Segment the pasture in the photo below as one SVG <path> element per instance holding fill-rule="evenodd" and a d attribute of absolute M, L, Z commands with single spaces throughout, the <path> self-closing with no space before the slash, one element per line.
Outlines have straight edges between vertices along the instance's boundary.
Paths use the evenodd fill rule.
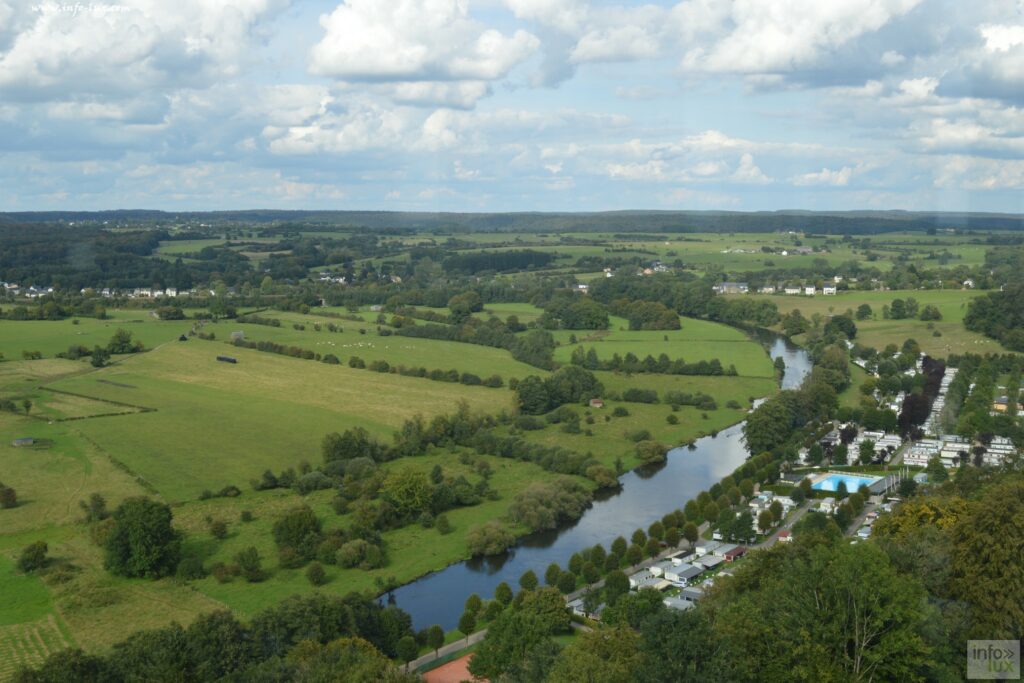
<path fill-rule="evenodd" d="M 996 341 L 965 329 L 962 322 L 969 301 L 976 296 L 984 295 L 984 291 L 965 289 L 935 290 L 845 291 L 833 296 L 816 296 L 812 297 L 776 295 L 733 295 L 729 298 L 744 297 L 765 298 L 774 302 L 783 315 L 796 308 L 809 319 L 817 313 L 824 321 L 832 314 L 854 313 L 861 304 L 868 304 L 872 309 L 872 318 L 855 321 L 858 329 L 856 341 L 880 349 L 889 344 L 901 345 L 907 338 L 915 338 L 924 352 L 935 357 L 944 357 L 952 353 L 1001 353 L 1005 351 Z M 882 307 L 897 298 L 904 299 L 915 298 L 922 309 L 926 305 L 935 305 L 942 314 L 942 320 L 929 322 L 915 319 L 890 320 L 882 317 Z"/>
<path fill-rule="evenodd" d="M 51 386 L 71 393 L 151 408 L 151 412 L 78 421 L 75 428 L 104 451 L 125 464 L 169 500 L 196 498 L 203 489 L 217 490 L 227 485 L 243 486 L 268 468 L 276 471 L 304 460 L 315 462 L 320 458 L 320 442 L 326 433 L 359 426 L 384 439 L 405 420 L 419 413 L 425 416 L 454 411 L 462 400 L 481 412 L 495 413 L 512 407 L 513 393 L 505 389 L 487 389 L 322 364 L 205 341 L 169 344 L 151 352 L 124 359 L 119 364 L 95 372 L 58 381 Z M 239 359 L 238 365 L 215 361 L 217 355 L 227 353 Z"/>
<path fill-rule="evenodd" d="M 218 340 L 229 339 L 231 332 L 240 331 L 250 341 L 270 341 L 311 350 L 322 355 L 333 354 L 344 364 L 354 355 L 368 363 L 382 359 L 393 365 L 400 365 L 474 373 L 483 378 L 497 373 L 506 381 L 512 377 L 522 377 L 543 372 L 516 360 L 504 349 L 395 335 L 379 336 L 374 325 L 342 320 L 331 320 L 310 314 L 268 312 L 262 315 L 282 320 L 282 327 L 238 323 L 234 321 L 223 321 L 214 327 L 207 326 L 206 331 L 215 331 Z M 340 327 L 344 332 L 329 332 L 325 326 L 329 321 Z M 305 331 L 292 327 L 295 323 L 306 326 Z M 321 323 L 321 331 L 314 330 L 314 323 Z M 366 334 L 359 334 L 360 329 L 365 330 Z"/>
<path fill-rule="evenodd" d="M 84 346 L 91 349 L 95 346 L 106 346 L 117 329 L 124 329 L 132 333 L 133 339 L 141 341 L 148 349 L 173 340 L 192 329 L 192 322 L 187 320 L 171 321 L 159 321 L 147 310 L 120 310 L 109 312 L 106 320 L 85 317 L 55 321 L 22 321 L 0 320 L 0 354 L 7 360 L 21 359 L 23 351 L 38 351 L 46 358 L 53 358 L 57 353 L 66 352 L 71 345 Z"/>

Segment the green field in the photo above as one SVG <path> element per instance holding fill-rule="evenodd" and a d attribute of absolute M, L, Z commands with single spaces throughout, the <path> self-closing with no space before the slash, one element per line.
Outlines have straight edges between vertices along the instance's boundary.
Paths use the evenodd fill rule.
<path fill-rule="evenodd" d="M 272 317 L 282 320 L 282 327 L 225 322 L 219 323 L 216 328 L 218 339 L 228 339 L 231 332 L 240 331 L 251 341 L 269 341 L 308 349 L 323 355 L 333 354 L 346 364 L 351 356 L 358 356 L 367 363 L 376 360 L 385 360 L 392 365 L 400 365 L 474 373 L 482 377 L 497 374 L 506 379 L 542 373 L 537 369 L 515 360 L 506 350 L 478 345 L 454 343 L 438 340 L 399 336 L 381 336 L 376 333 L 376 327 L 343 320 L 331 320 L 310 315 L 274 313 Z M 330 332 L 325 328 L 328 321 L 340 326 L 345 332 Z M 295 330 L 291 323 L 306 325 L 306 330 Z M 314 331 L 313 323 L 321 323 L 321 332 Z M 359 329 L 365 329 L 367 334 L 360 334 Z"/>
<path fill-rule="evenodd" d="M 744 296 L 769 300 L 777 304 L 782 315 L 796 308 L 809 319 L 816 313 L 826 321 L 829 315 L 853 312 L 862 304 L 868 304 L 873 310 L 873 318 L 855 321 L 858 329 L 856 342 L 880 349 L 889 344 L 901 345 L 908 338 L 916 339 L 924 352 L 936 357 L 944 357 L 952 353 L 1000 353 L 1004 351 L 998 342 L 964 328 L 962 322 L 969 300 L 985 293 L 977 290 L 946 289 L 938 290 L 847 291 L 833 296 L 818 295 L 813 297 L 774 295 L 733 295 L 732 298 Z M 915 319 L 887 320 L 882 317 L 882 306 L 890 304 L 894 298 L 915 298 L 921 308 L 929 304 L 937 306 L 942 314 L 942 320 L 929 323 Z M 936 331 L 942 336 L 933 336 Z"/>
<path fill-rule="evenodd" d="M 320 458 L 319 444 L 326 433 L 361 426 L 384 439 L 408 417 L 454 411 L 461 400 L 478 410 L 492 413 L 513 407 L 511 391 L 467 386 L 335 366 L 244 349 L 231 349 L 220 343 L 195 340 L 186 343 L 178 342 L 126 359 L 116 366 L 56 382 L 49 386 L 73 393 L 156 409 L 146 413 L 78 421 L 75 428 L 105 451 L 124 463 L 170 500 L 194 499 L 203 489 L 217 490 L 227 485 L 243 486 L 268 468 L 279 470 L 305 460 L 315 463 Z M 215 361 L 217 355 L 229 352 L 239 360 L 237 365 Z"/>
<path fill-rule="evenodd" d="M 132 333 L 133 339 L 140 340 L 148 349 L 172 340 L 191 329 L 192 321 L 162 321 L 155 319 L 148 310 L 130 310 L 126 311 L 110 311 L 108 320 L 98 320 L 94 318 L 80 318 L 57 321 L 20 321 L 0 320 L 0 353 L 7 360 L 22 359 L 22 351 L 38 351 L 48 358 L 65 351 L 72 345 L 81 345 L 90 349 L 97 345 L 105 347 L 118 329 L 125 329 Z"/>

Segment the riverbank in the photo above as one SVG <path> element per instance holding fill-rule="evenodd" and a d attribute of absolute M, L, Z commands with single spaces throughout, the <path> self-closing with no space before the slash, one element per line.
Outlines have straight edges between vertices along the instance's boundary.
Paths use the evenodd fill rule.
<path fill-rule="evenodd" d="M 456 627 L 466 597 L 473 592 L 485 598 L 493 595 L 495 587 L 503 581 L 515 587 L 520 576 L 530 569 L 540 577 L 551 562 L 566 567 L 572 554 L 600 543 L 606 547 L 617 535 L 629 537 L 636 528 L 644 529 L 667 513 L 682 507 L 686 501 L 719 481 L 744 463 L 749 456 L 742 437 L 743 422 L 739 422 L 713 436 L 699 438 L 692 446 L 671 449 L 665 463 L 624 474 L 620 479 L 621 489 L 598 498 L 579 520 L 554 531 L 526 536 L 507 553 L 495 557 L 477 558 L 455 564 L 398 588 L 389 594 L 396 605 L 411 614 L 415 627 L 420 628 L 436 623 L 448 630 Z M 777 337 L 770 350 L 771 357 L 783 356 L 786 366 L 785 385 L 797 385 L 810 370 L 810 360 L 805 351 Z"/>

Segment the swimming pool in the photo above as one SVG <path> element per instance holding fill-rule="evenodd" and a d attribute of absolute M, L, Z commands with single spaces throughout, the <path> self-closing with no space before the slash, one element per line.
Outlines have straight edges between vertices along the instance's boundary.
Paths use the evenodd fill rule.
<path fill-rule="evenodd" d="M 881 479 L 880 477 L 839 474 L 831 474 L 812 485 L 812 489 L 830 492 L 836 492 L 841 481 L 844 482 L 848 493 L 852 493 L 858 490 L 861 485 L 870 486 Z"/>

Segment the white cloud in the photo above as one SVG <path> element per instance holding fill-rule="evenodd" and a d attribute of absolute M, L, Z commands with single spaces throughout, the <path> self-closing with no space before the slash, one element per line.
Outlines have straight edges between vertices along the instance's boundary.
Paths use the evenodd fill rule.
<path fill-rule="evenodd" d="M 656 57 L 660 50 L 657 37 L 649 34 L 642 26 L 626 25 L 591 31 L 581 38 L 571 53 L 570 60 L 576 63 L 593 62 L 627 61 Z"/>
<path fill-rule="evenodd" d="M 985 48 L 991 52 L 1007 52 L 1014 48 L 1024 45 L 1024 25 L 988 25 L 978 28 L 985 41 Z"/>
<path fill-rule="evenodd" d="M 505 0 L 505 4 L 509 7 L 518 18 L 536 22 L 569 33 L 576 33 L 580 30 L 588 15 L 588 9 L 586 4 L 580 0 Z"/>
<path fill-rule="evenodd" d="M 0 32 L 0 90 L 23 99 L 43 99 L 57 94 L 66 99 L 83 94 L 110 97 L 135 97 L 144 92 L 173 87 L 205 87 L 220 79 L 237 75 L 246 62 L 255 26 L 279 7 L 277 0 L 239 0 L 229 3 L 183 0 L 171 3 L 160 0 L 125 0 L 117 5 L 55 3 L 0 5 L 0 26 L 13 26 Z"/>
<path fill-rule="evenodd" d="M 921 77 L 923 78 L 909 79 L 900 82 L 899 87 L 901 92 L 908 97 L 914 100 L 923 100 L 929 98 L 935 91 L 939 84 L 939 80 L 933 77 Z"/>
<path fill-rule="evenodd" d="M 522 29 L 509 36 L 483 26 L 469 17 L 467 3 L 457 0 L 397 0 L 393 3 L 374 0 L 347 0 L 319 20 L 326 34 L 310 51 L 310 68 L 313 73 L 348 81 L 485 81 L 503 78 L 515 66 L 533 54 L 539 46 L 539 39 Z"/>
<path fill-rule="evenodd" d="M 771 179 L 763 173 L 761 169 L 756 165 L 752 154 L 748 153 L 744 153 L 736 170 L 732 175 L 732 179 L 737 182 L 755 184 L 766 184 L 771 182 Z"/>
<path fill-rule="evenodd" d="M 331 112 L 319 117 L 307 124 L 287 127 L 267 126 L 262 132 L 262 136 L 267 142 L 268 149 L 275 154 L 311 154 L 319 152 L 340 153 L 401 146 L 412 128 L 411 119 L 400 110 L 385 108 L 371 104 L 359 104 L 338 112 Z"/>
<path fill-rule="evenodd" d="M 847 186 L 853 173 L 853 169 L 847 165 L 838 170 L 832 170 L 828 168 L 824 168 L 818 172 L 814 172 L 796 176 L 793 180 L 794 184 L 800 186 L 811 186 L 815 185 L 834 186 Z"/>
<path fill-rule="evenodd" d="M 684 69 L 698 71 L 747 73 L 752 74 L 786 72 L 812 66 L 826 54 L 865 34 L 876 31 L 894 18 L 906 14 L 922 0 L 846 0 L 842 2 L 822 2 L 818 0 L 793 0 L 785 3 L 760 0 L 735 0 L 728 18 L 706 11 L 698 13 L 707 23 L 716 18 L 720 21 L 709 44 L 695 46 L 686 52 L 682 62 Z M 706 10 L 706 3 L 699 3 Z"/>
<path fill-rule="evenodd" d="M 937 166 L 933 185 L 939 188 L 989 191 L 1003 189 L 1024 190 L 1024 160 L 999 160 L 959 155 L 944 158 Z"/>
<path fill-rule="evenodd" d="M 892 50 L 888 50 L 881 55 L 880 62 L 883 66 L 892 67 L 900 65 L 906 61 L 906 57 L 897 51 Z"/>

